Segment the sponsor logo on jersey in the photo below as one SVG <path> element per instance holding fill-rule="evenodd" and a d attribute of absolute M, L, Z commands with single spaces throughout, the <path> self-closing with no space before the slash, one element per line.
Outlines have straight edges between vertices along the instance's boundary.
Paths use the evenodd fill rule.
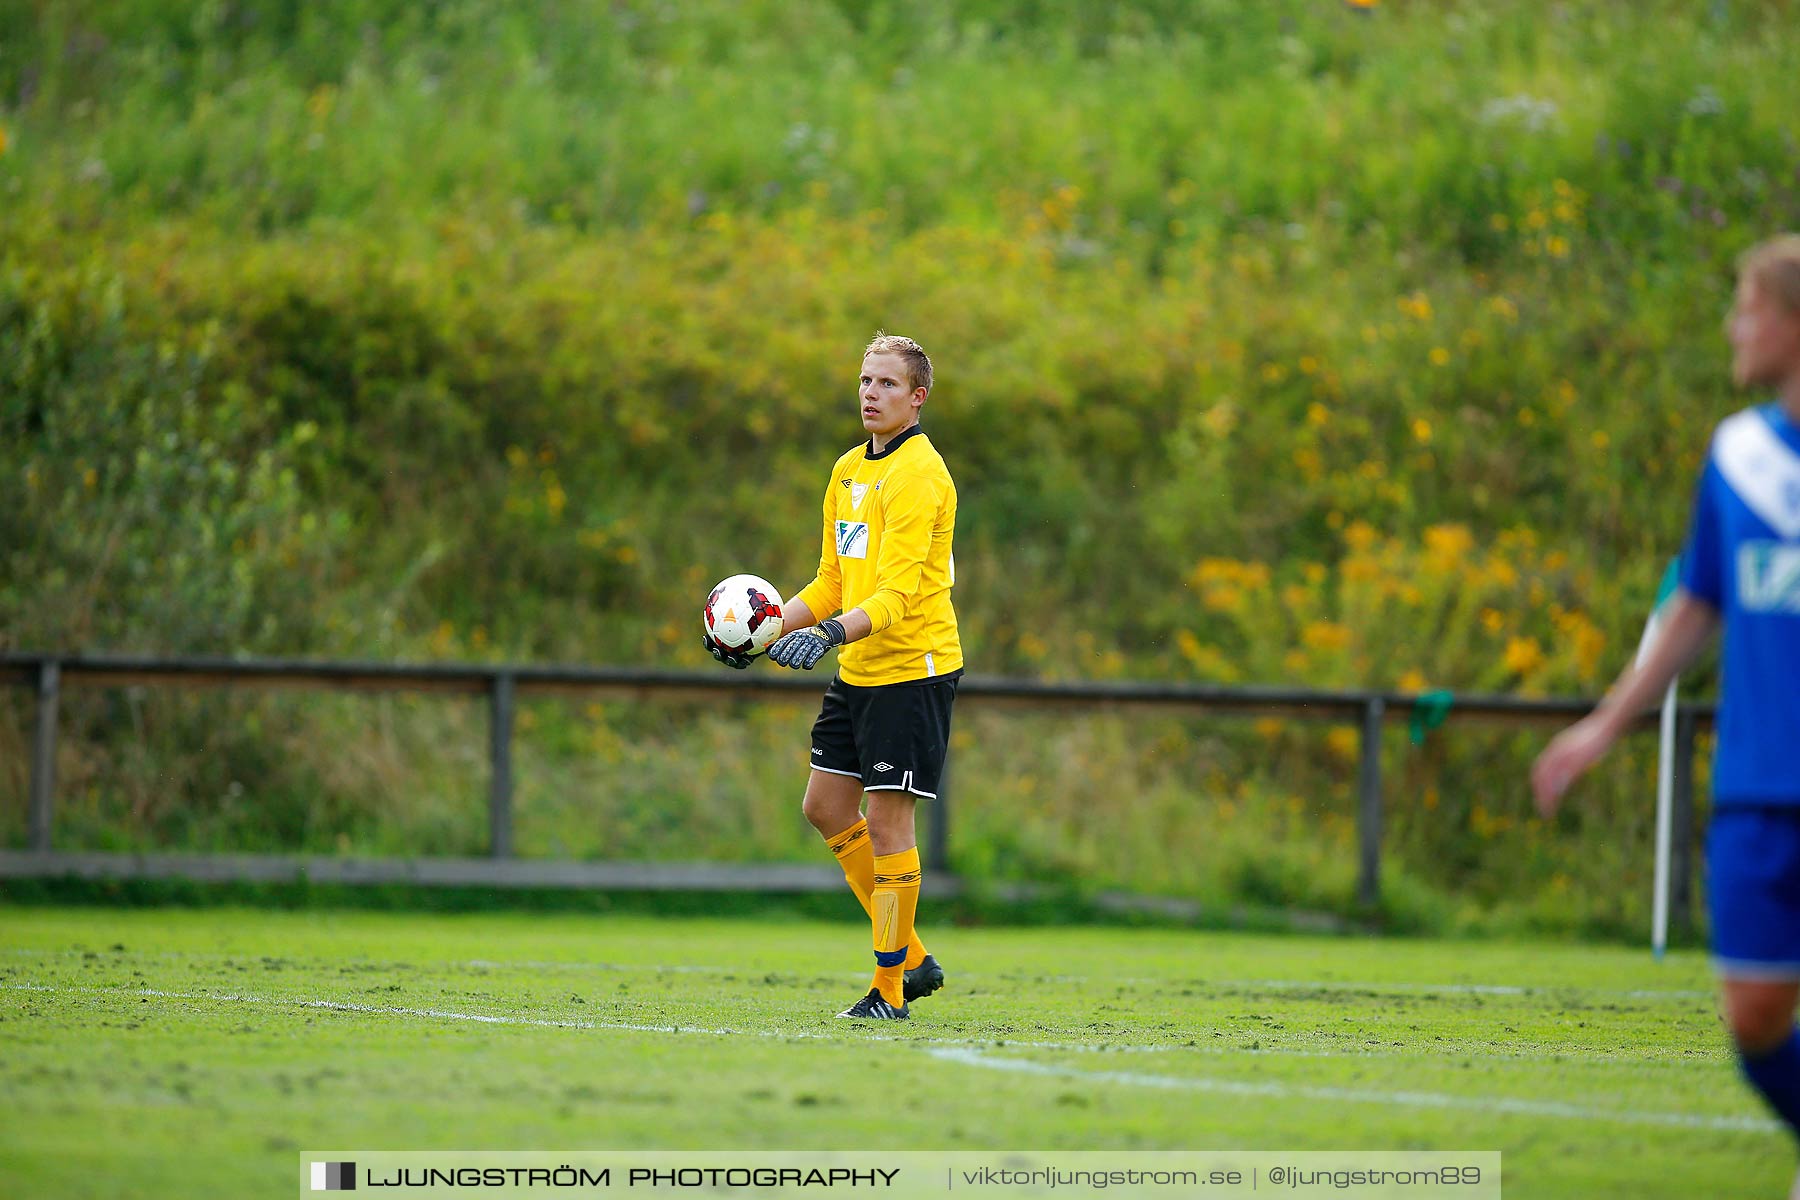
<path fill-rule="evenodd" d="M 1800 546 L 1771 540 L 1748 540 L 1739 545 L 1737 559 L 1739 604 L 1745 611 L 1800 614 Z"/>
<path fill-rule="evenodd" d="M 869 485 L 864 484 L 852 483 L 850 489 L 853 510 L 859 508 L 869 489 Z"/>
<path fill-rule="evenodd" d="M 836 542 L 839 555 L 844 558 L 867 559 L 869 535 L 869 526 L 865 523 L 839 520 L 836 524 Z"/>

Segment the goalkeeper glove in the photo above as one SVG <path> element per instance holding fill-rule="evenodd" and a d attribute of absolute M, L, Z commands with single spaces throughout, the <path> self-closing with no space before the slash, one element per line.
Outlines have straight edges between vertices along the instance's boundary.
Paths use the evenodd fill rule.
<path fill-rule="evenodd" d="M 817 625 L 785 634 L 774 643 L 768 653 L 771 661 L 790 668 L 812 670 L 829 648 L 841 645 L 847 640 L 844 626 L 834 618 L 828 618 Z"/>
<path fill-rule="evenodd" d="M 752 657 L 747 653 L 726 649 L 709 634 L 703 634 L 703 640 L 707 649 L 717 661 L 736 669 L 746 669 L 751 665 Z"/>

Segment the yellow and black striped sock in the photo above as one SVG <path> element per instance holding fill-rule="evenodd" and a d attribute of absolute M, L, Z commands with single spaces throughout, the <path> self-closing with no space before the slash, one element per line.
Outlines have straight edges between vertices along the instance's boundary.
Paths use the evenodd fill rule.
<path fill-rule="evenodd" d="M 913 941 L 913 929 L 922 875 L 918 850 L 913 847 L 897 853 L 875 856 L 873 860 L 873 888 L 870 907 L 873 941 L 876 963 L 873 985 L 889 1003 L 897 1007 L 904 1003 L 903 980 L 909 942 Z"/>
<path fill-rule="evenodd" d="M 872 915 L 871 899 L 875 884 L 874 857 L 869 837 L 866 819 L 859 819 L 854 825 L 827 840 L 828 845 L 838 860 L 851 889 L 866 913 Z M 916 968 L 928 952 L 914 930 L 907 944 L 907 955 L 902 970 Z"/>

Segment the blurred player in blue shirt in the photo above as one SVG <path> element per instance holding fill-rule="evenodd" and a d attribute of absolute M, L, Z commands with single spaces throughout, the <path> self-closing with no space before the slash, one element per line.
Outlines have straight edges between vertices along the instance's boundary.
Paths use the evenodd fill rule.
<path fill-rule="evenodd" d="M 1681 584 L 1661 633 L 1643 662 L 1625 672 L 1595 711 L 1557 736 L 1534 764 L 1531 779 L 1539 810 L 1548 818 L 1574 779 L 1601 757 L 1638 716 L 1654 705 L 1717 628 L 1723 626 L 1721 695 L 1714 775 L 1714 812 L 1708 836 L 1708 893 L 1714 961 L 1721 980 L 1725 1014 L 1746 1076 L 1788 1126 L 1800 1136 L 1800 1042 L 1793 1019 L 1800 993 L 1800 237 L 1789 235 L 1757 246 L 1744 256 L 1728 324 L 1734 382 L 1743 387 L 1772 390 L 1774 400 L 1723 419 L 1714 431 L 1682 557 Z"/>

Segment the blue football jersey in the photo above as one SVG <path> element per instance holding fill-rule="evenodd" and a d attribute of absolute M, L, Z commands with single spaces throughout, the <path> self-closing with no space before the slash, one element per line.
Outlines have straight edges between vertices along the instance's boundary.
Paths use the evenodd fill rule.
<path fill-rule="evenodd" d="M 1716 803 L 1800 804 L 1800 430 L 1777 403 L 1738 412 L 1717 426 L 1697 494 L 1680 573 L 1683 590 L 1716 608 L 1723 620 L 1722 677 L 1713 787 Z"/>

